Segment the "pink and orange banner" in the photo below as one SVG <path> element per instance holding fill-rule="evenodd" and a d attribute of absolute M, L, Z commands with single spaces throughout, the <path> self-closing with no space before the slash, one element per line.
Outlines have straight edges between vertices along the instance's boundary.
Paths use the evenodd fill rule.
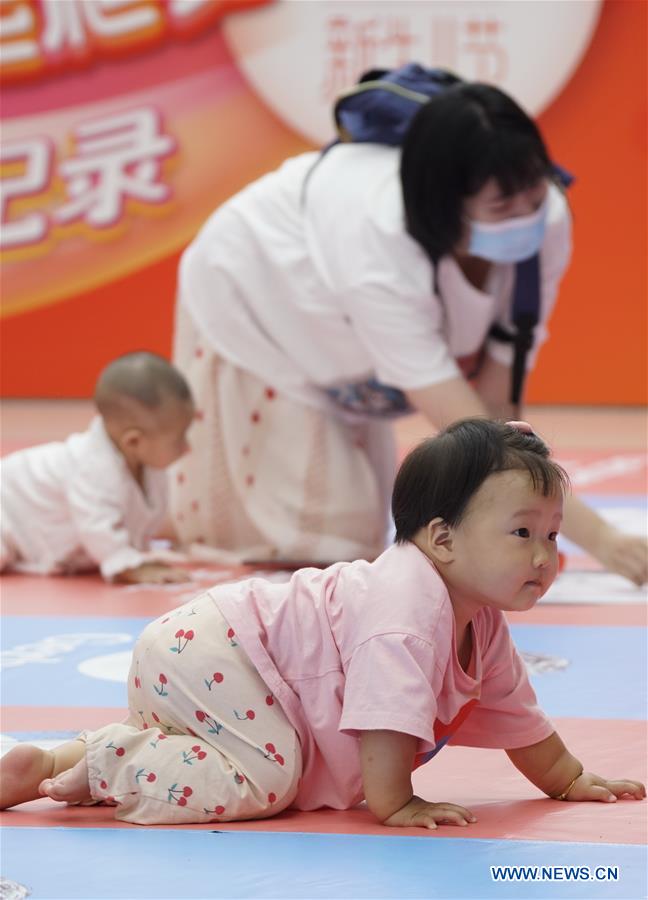
<path fill-rule="evenodd" d="M 590 0 L 582 6 L 566 3 L 579 16 L 564 29 L 572 38 L 558 41 L 554 22 L 519 17 L 520 4 L 329 0 L 0 0 L 0 72 L 2 79 L 0 174 L 3 348 L 2 391 L 5 396 L 84 396 L 90 392 L 98 369 L 112 356 L 140 346 L 169 353 L 178 256 L 213 209 L 230 195 L 290 155 L 321 144 L 330 136 L 330 97 L 366 68 L 396 65 L 409 58 L 453 66 L 465 77 L 501 83 L 538 115 L 554 156 L 578 175 L 572 197 L 576 218 L 576 253 L 552 327 L 552 338 L 532 379 L 530 399 L 537 402 L 634 403 L 645 401 L 645 149 L 641 111 L 645 98 L 642 70 L 646 6 L 627 0 Z M 536 56 L 532 67 L 518 46 L 532 30 Z M 553 53 L 552 77 L 539 80 L 536 75 L 547 51 Z M 574 372 L 573 354 L 586 346 L 591 359 Z M 590 360 L 606 359 L 605 375 Z M 624 103 L 603 103 L 605 97 L 623 96 Z"/>

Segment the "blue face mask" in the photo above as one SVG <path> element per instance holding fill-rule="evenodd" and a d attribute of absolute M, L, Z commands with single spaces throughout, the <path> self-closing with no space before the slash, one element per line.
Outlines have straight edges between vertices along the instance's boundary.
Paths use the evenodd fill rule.
<path fill-rule="evenodd" d="M 516 263 L 533 256 L 538 252 L 542 244 L 545 232 L 547 208 L 547 199 L 545 199 L 537 211 L 527 216 L 513 218 L 494 223 L 488 223 L 470 220 L 470 241 L 468 249 L 469 254 L 497 263 Z"/>

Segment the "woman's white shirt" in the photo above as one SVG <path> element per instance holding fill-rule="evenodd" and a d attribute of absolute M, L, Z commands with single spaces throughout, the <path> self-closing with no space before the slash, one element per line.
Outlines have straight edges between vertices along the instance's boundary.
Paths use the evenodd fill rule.
<path fill-rule="evenodd" d="M 374 375 L 382 382 L 404 390 L 418 389 L 454 378 L 461 374 L 455 359 L 475 353 L 485 344 L 488 353 L 506 366 L 512 362 L 512 346 L 487 338 L 491 325 L 496 322 L 512 331 L 510 312 L 515 266 L 493 264 L 483 291 L 470 284 L 452 256 L 440 259 L 437 275 L 438 295 L 434 289 L 433 267 L 421 247 L 406 232 L 399 174 L 400 150 L 371 144 L 333 146 L 320 160 L 319 153 L 306 153 L 288 160 L 279 169 L 254 182 L 214 212 L 181 259 L 180 299 L 215 352 L 300 401 L 326 407 L 330 403 L 321 389 Z M 571 220 L 566 200 L 557 187 L 550 186 L 546 233 L 541 252 L 541 319 L 527 363 L 530 369 L 548 332 L 546 327 L 571 251 Z"/>

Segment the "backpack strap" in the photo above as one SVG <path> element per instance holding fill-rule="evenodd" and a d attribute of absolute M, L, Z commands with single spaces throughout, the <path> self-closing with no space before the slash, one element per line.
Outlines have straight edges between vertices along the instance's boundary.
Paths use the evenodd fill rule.
<path fill-rule="evenodd" d="M 511 380 L 511 402 L 516 409 L 520 406 L 523 386 L 526 374 L 526 358 L 533 344 L 534 330 L 539 321 L 540 299 L 540 272 L 539 255 L 537 254 L 528 259 L 517 263 L 512 308 L 512 320 L 516 330 L 513 335 L 497 324 L 490 329 L 490 337 L 500 341 L 514 344 L 514 356 Z"/>

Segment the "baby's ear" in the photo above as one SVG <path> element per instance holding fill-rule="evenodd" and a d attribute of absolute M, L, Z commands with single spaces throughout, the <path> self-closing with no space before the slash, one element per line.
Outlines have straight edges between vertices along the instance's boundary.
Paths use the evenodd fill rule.
<path fill-rule="evenodd" d="M 121 451 L 123 452 L 136 450 L 139 446 L 142 436 L 142 432 L 140 428 L 130 427 L 122 432 L 118 439 L 118 444 Z"/>
<path fill-rule="evenodd" d="M 451 561 L 453 556 L 453 532 L 452 527 L 441 518 L 437 517 L 429 522 L 425 528 L 426 536 L 426 549 L 429 556 L 433 561 L 437 561 L 441 563 L 446 563 Z"/>

